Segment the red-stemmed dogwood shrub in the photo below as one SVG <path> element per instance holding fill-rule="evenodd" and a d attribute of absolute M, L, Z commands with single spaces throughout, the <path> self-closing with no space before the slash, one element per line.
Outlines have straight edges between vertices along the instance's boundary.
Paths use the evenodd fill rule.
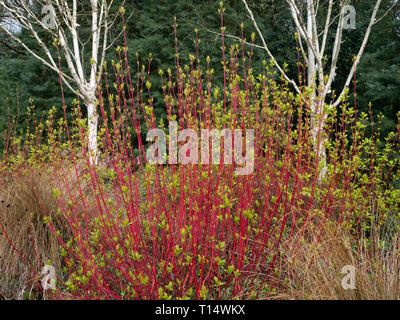
<path fill-rule="evenodd" d="M 273 63 L 263 62 L 263 74 L 255 75 L 252 68 L 252 48 L 247 56 L 243 42 L 226 49 L 222 27 L 222 69 L 215 71 L 209 67 L 209 58 L 205 70 L 201 70 L 198 54 L 191 56 L 189 65 L 180 65 L 178 44 L 176 40 L 176 65 L 174 69 L 160 70 L 167 119 L 155 119 L 150 79 L 151 55 L 146 66 L 136 61 L 137 69 L 133 69 L 128 61 L 126 44 L 117 50 L 118 60 L 104 67 L 105 71 L 98 83 L 97 105 L 100 122 L 98 141 L 101 152 L 97 164 L 90 164 L 87 148 L 86 122 L 80 113 L 79 100 L 75 100 L 72 111 L 64 105 L 65 118 L 56 123 L 52 116 L 27 140 L 10 139 L 1 168 L 1 177 L 10 176 L 35 164 L 53 178 L 52 196 L 58 206 L 56 214 L 52 215 L 43 208 L 43 221 L 58 240 L 62 265 L 57 270 L 57 287 L 44 292 L 46 299 L 244 299 L 269 297 L 285 289 L 285 278 L 278 267 L 285 256 L 285 248 L 281 244 L 290 240 L 296 248 L 322 225 L 332 224 L 351 234 L 356 247 L 360 238 L 367 239 L 371 224 L 385 224 L 389 220 L 398 228 L 399 190 L 394 188 L 394 183 L 399 180 L 399 132 L 390 135 L 383 146 L 376 134 L 367 114 L 360 114 L 344 100 L 340 110 L 331 110 L 326 123 L 319 133 L 326 138 L 326 163 L 318 159 L 311 136 L 310 111 L 311 98 L 305 87 L 301 94 L 293 94 L 286 83 L 277 77 Z M 246 146 L 246 129 L 254 130 L 254 150 L 241 150 L 254 156 L 253 168 L 247 175 L 238 175 L 235 171 L 243 165 L 223 162 L 225 152 L 233 156 L 236 139 L 232 137 L 233 149 L 226 139 L 221 145 L 219 164 L 201 164 L 200 139 L 198 145 L 198 163 L 170 163 L 171 154 L 166 152 L 164 164 L 152 164 L 145 154 L 148 147 L 142 122 L 148 130 L 157 128 L 166 131 L 167 149 L 172 138 L 168 125 L 176 120 L 178 130 L 191 129 L 201 135 L 201 129 L 243 130 L 242 145 Z M 44 261 L 32 258 L 25 261 L 34 275 L 40 276 Z M 223 72 L 223 88 L 213 85 L 213 72 Z M 73 115 L 73 122 L 67 125 L 67 111 Z M 326 166 L 326 175 L 320 176 L 322 166 Z M 11 234 L 3 243 L 13 243 Z M 186 155 L 196 151 L 192 144 Z M 2 231 L 7 235 L 7 227 L 1 224 Z M 185 142 L 178 142 L 180 149 Z"/>

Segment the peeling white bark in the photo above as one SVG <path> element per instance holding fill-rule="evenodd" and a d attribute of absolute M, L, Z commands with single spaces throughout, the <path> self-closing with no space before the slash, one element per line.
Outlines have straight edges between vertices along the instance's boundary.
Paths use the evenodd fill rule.
<path fill-rule="evenodd" d="M 73 91 L 79 90 L 78 96 L 83 99 L 88 112 L 88 151 L 91 164 L 96 165 L 98 157 L 97 140 L 97 133 L 98 117 L 96 107 L 97 76 L 101 77 L 102 68 L 107 48 L 107 33 L 116 19 L 108 14 L 114 0 L 90 0 L 91 13 L 78 12 L 78 0 L 36 0 L 37 5 L 42 6 L 51 5 L 54 9 L 54 15 L 55 29 L 53 30 L 47 27 L 42 20 L 42 17 L 32 12 L 32 2 L 9 0 L 0 0 L 0 5 L 4 10 L 5 14 L 19 23 L 21 27 L 30 32 L 44 52 L 36 52 L 20 39 L 17 34 L 11 32 L 0 23 L 0 28 L 21 45 L 32 55 L 48 67 L 61 75 L 63 83 Z M 86 75 L 84 68 L 83 52 L 85 48 L 86 39 L 80 39 L 79 26 L 77 20 L 79 14 L 86 14 L 91 22 L 91 48 L 91 55 L 90 62 L 86 60 L 86 65 L 91 65 L 90 71 Z M 49 49 L 34 28 L 35 24 L 41 28 L 59 41 L 59 45 L 67 63 L 68 70 L 59 70 L 58 57 L 52 55 Z M 69 35 L 72 43 L 68 43 Z M 102 65 L 98 68 L 98 60 Z"/>
<path fill-rule="evenodd" d="M 332 83 L 335 79 L 337 66 L 342 42 L 343 24 L 344 13 L 342 9 L 349 4 L 349 0 L 344 0 L 340 2 L 340 11 L 331 57 L 331 63 L 328 71 L 322 62 L 326 51 L 328 35 L 331 24 L 331 19 L 334 2 L 333 0 L 329 0 L 326 17 L 325 16 L 322 33 L 318 34 L 317 16 L 319 8 L 319 1 L 315 0 L 298 1 L 292 0 L 286 0 L 295 26 L 300 39 L 299 40 L 301 50 L 304 55 L 307 50 L 307 84 L 311 94 L 309 103 L 311 111 L 311 137 L 314 143 L 314 150 L 322 167 L 320 174 L 321 178 L 325 176 L 327 171 L 325 143 L 326 139 L 324 132 L 325 123 L 328 115 L 322 110 L 328 93 L 331 92 Z M 337 107 L 341 102 L 344 95 L 349 85 L 366 46 L 373 26 L 377 21 L 376 16 L 381 4 L 382 0 L 375 0 L 375 5 L 370 18 L 370 22 L 357 55 L 341 92 L 334 103 L 330 104 L 329 108 Z M 264 48 L 272 60 L 279 66 L 276 60 L 270 51 L 259 29 L 246 0 L 242 0 L 258 33 L 261 39 Z M 298 87 L 294 80 L 290 79 L 282 69 L 278 67 L 278 70 L 288 82 L 292 84 L 298 93 Z M 306 10 L 301 10 L 300 4 L 306 4 Z M 303 12 L 306 12 L 306 25 L 303 20 Z M 318 39 L 322 36 L 321 43 Z M 306 48 L 304 50 L 303 40 Z M 387 14 L 385 13 L 382 18 Z"/>

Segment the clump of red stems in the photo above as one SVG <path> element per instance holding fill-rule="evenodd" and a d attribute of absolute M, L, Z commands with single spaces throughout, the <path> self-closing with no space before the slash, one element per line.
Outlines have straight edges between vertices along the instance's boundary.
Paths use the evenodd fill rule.
<path fill-rule="evenodd" d="M 154 127 L 168 130 L 168 123 L 155 118 L 150 83 L 151 55 L 147 67 L 137 62 L 136 75 L 129 65 L 126 47 L 117 51 L 119 61 L 111 64 L 111 74 L 107 67 L 98 84 L 99 144 L 101 152 L 97 166 L 90 163 L 87 148 L 87 129 L 81 114 L 79 99 L 75 101 L 73 125 L 66 126 L 67 109 L 64 103 L 65 118 L 58 126 L 51 121 L 46 125 L 47 139 L 27 139 L 25 150 L 46 144 L 47 165 L 57 184 L 52 193 L 59 206 L 59 214 L 65 218 L 68 235 L 59 235 L 50 218 L 45 221 L 58 238 L 64 262 L 62 269 L 57 271 L 57 289 L 45 291 L 46 298 L 97 299 L 207 299 L 262 298 L 283 287 L 283 279 L 276 262 L 283 257 L 281 241 L 305 235 L 317 226 L 332 222 L 349 231 L 356 238 L 367 230 L 372 219 L 379 221 L 385 219 L 385 211 L 377 212 L 377 196 L 398 174 L 398 168 L 375 162 L 380 152 L 375 145 L 374 133 L 366 139 L 366 115 L 357 115 L 356 105 L 352 110 L 344 100 L 342 110 L 332 113 L 319 134 L 327 136 L 327 176 L 320 178 L 321 163 L 315 153 L 310 128 L 310 96 L 305 92 L 295 96 L 277 76 L 273 63 L 263 63 L 263 73 L 254 76 L 252 66 L 252 46 L 248 56 L 243 42 L 227 49 L 222 28 L 222 59 L 223 87 L 213 86 L 213 72 L 207 59 L 206 70 L 201 70 L 198 53 L 190 58 L 189 65 L 180 65 L 178 45 L 176 40 L 176 67 L 172 70 L 160 71 L 167 121 L 177 120 L 180 129 L 191 128 L 198 132 L 202 129 L 255 129 L 254 171 L 250 174 L 242 176 L 235 175 L 236 164 L 174 164 L 152 165 L 146 162 L 146 132 Z M 389 158 L 398 152 L 398 132 L 387 141 Z M 26 261 L 38 276 L 43 265 L 36 261 Z M 109 86 L 109 76 L 115 79 L 114 86 Z M 14 153 L 8 144 L 8 157 Z M 40 161 L 28 153 L 24 155 Z M 27 162 L 20 167 L 30 167 Z"/>

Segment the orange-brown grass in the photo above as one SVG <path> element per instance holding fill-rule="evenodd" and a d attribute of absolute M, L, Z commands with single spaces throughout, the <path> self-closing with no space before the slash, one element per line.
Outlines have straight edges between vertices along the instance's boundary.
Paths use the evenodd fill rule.
<path fill-rule="evenodd" d="M 380 239 L 379 232 L 375 230 L 366 238 L 358 240 L 356 244 L 351 236 L 340 228 L 326 224 L 314 229 L 310 227 L 303 235 L 299 235 L 297 244 L 293 240 L 284 244 L 286 255 L 281 267 L 286 275 L 285 283 L 286 291 L 280 298 L 296 299 L 359 300 L 385 300 L 400 299 L 400 269 L 399 240 L 397 235 L 385 249 Z M 344 289 L 341 284 L 345 274 L 341 273 L 342 266 L 351 265 L 355 268 L 355 289 Z"/>
<path fill-rule="evenodd" d="M 37 293 L 39 283 L 33 274 L 40 274 L 41 270 L 36 270 L 34 266 L 43 266 L 49 262 L 55 267 L 59 275 L 62 264 L 62 257 L 59 250 L 60 244 L 59 240 L 66 241 L 70 238 L 70 228 L 64 216 L 59 209 L 60 207 L 54 194 L 55 187 L 67 198 L 73 194 L 76 198 L 79 192 L 76 187 L 78 179 L 83 193 L 89 197 L 89 186 L 87 181 L 80 176 L 77 178 L 73 168 L 67 165 L 59 171 L 47 165 L 41 165 L 39 169 L 31 165 L 28 171 L 13 172 L 0 184 L 0 221 L 4 228 L 5 234 L 0 228 L 0 291 L 3 296 L 10 298 L 20 298 L 35 287 Z M 44 221 L 51 218 L 51 227 Z M 62 187 L 69 184 L 69 191 Z M 54 231 L 60 231 L 59 239 Z M 60 176 L 65 180 L 61 182 Z"/>

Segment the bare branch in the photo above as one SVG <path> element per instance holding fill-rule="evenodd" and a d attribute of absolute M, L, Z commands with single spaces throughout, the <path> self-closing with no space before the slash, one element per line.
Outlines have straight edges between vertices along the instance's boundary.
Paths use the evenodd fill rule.
<path fill-rule="evenodd" d="M 359 62 L 367 44 L 372 27 L 375 23 L 376 21 L 375 19 L 380 6 L 382 0 L 377 0 L 373 11 L 371 16 L 369 25 L 358 53 L 354 61 L 351 69 L 348 76 L 345 84 L 341 92 L 336 101 L 333 105 L 333 107 L 337 107 L 341 102 L 342 97 L 344 96 L 345 92 L 348 88 L 357 66 Z"/>
<path fill-rule="evenodd" d="M 320 56 L 323 57 L 324 55 L 325 48 L 330 25 L 331 13 L 332 15 L 333 0 L 329 0 L 329 5 L 327 14 L 326 19 L 325 28 L 324 28 L 322 44 L 321 45 Z"/>
<path fill-rule="evenodd" d="M 296 92 L 300 93 L 300 91 L 295 81 L 289 78 L 284 71 L 280 66 L 268 48 L 268 47 L 262 34 L 258 27 L 258 26 L 254 18 L 253 14 L 248 5 L 246 1 L 247 0 L 242 0 L 249 14 L 252 21 L 263 44 L 263 47 L 269 56 L 274 62 L 274 63 L 279 71 L 281 73 L 285 80 L 292 84 L 293 87 L 295 88 Z"/>
<path fill-rule="evenodd" d="M 396 1 L 383 15 L 374 22 L 374 25 L 378 23 L 385 17 L 389 14 L 391 10 L 395 8 L 397 5 L 398 7 L 400 3 L 396 0 Z"/>

